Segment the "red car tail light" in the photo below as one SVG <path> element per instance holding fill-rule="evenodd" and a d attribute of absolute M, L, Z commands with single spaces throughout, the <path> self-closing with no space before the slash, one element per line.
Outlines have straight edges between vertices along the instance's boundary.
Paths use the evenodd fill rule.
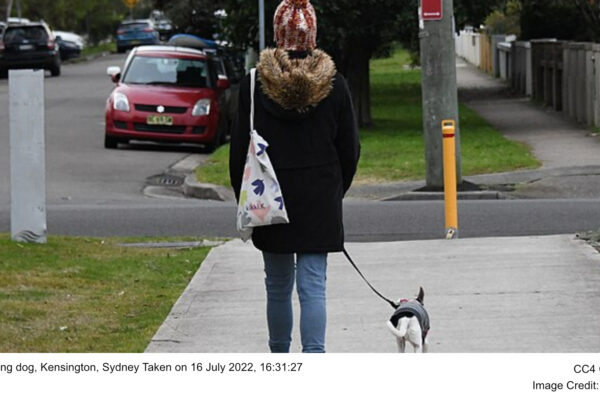
<path fill-rule="evenodd" d="M 5 47 L 4 42 L 2 41 L 0 41 L 0 51 L 4 51 Z"/>
<path fill-rule="evenodd" d="M 118 30 L 117 33 L 119 35 L 123 35 L 127 32 L 126 31 L 121 29 L 122 30 Z"/>
<path fill-rule="evenodd" d="M 49 39 L 47 43 L 47 46 L 49 50 L 54 50 L 55 46 L 55 42 L 53 40 Z"/>
<path fill-rule="evenodd" d="M 146 32 L 153 32 L 154 30 L 153 28 L 147 27 L 148 28 L 144 28 L 143 31 Z"/>

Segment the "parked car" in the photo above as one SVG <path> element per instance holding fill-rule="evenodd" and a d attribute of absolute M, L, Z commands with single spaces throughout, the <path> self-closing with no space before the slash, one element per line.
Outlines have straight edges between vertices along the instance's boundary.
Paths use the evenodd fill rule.
<path fill-rule="evenodd" d="M 132 50 L 125 63 L 122 74 L 120 67 L 109 67 L 107 71 L 116 86 L 107 100 L 105 111 L 105 148 L 117 148 L 119 143 L 126 143 L 132 140 L 204 144 L 209 150 L 213 150 L 226 140 L 229 123 L 226 115 L 221 112 L 222 99 L 230 85 L 227 79 L 219 78 L 209 55 L 199 50 L 168 46 L 141 46 Z"/>
<path fill-rule="evenodd" d="M 11 17 L 7 19 L 7 23 L 10 24 L 27 24 L 31 22 L 29 19 L 25 18 L 23 18 Z"/>
<path fill-rule="evenodd" d="M 59 48 L 61 60 L 65 60 L 79 57 L 84 47 L 84 41 L 82 37 L 76 34 L 71 32 L 57 31 L 53 31 L 54 36 Z"/>
<path fill-rule="evenodd" d="M 230 87 L 224 94 L 221 99 L 221 111 L 227 115 L 227 120 L 231 121 L 235 120 L 238 110 L 238 103 L 239 83 L 245 74 L 243 58 L 240 61 L 240 53 L 228 48 L 221 47 L 217 42 L 190 34 L 178 34 L 171 37 L 168 43 L 174 46 L 182 46 L 192 48 L 199 49 L 211 55 L 211 62 L 220 77 L 227 79 L 230 83 Z M 231 124 L 227 129 L 227 138 L 230 137 Z"/>
<path fill-rule="evenodd" d="M 116 39 L 117 45 L 117 51 L 120 53 L 139 45 L 150 45 L 159 43 L 159 34 L 151 20 L 147 19 L 140 20 L 132 20 L 124 21 L 118 26 Z"/>
<path fill-rule="evenodd" d="M 42 22 L 34 22 L 36 23 L 14 24 L 9 24 L 0 37 L 0 76 L 6 76 L 9 69 L 26 68 L 37 68 L 49 70 L 52 76 L 56 76 L 60 75 L 61 69 L 61 64 L 59 51 L 58 47 L 50 30 L 46 24 Z"/>
<path fill-rule="evenodd" d="M 156 28 L 159 33 L 159 39 L 162 41 L 167 41 L 170 37 L 174 31 L 174 27 L 171 20 L 165 16 L 163 12 L 155 10 L 150 14 L 149 18 L 154 24 Z"/>

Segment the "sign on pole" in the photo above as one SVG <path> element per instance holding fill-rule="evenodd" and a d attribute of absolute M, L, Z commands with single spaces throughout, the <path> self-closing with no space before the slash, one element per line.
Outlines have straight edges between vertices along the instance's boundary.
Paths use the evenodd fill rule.
<path fill-rule="evenodd" d="M 46 243 L 47 232 L 46 217 L 45 142 L 44 127 L 45 123 L 44 102 L 44 70 L 9 70 L 9 119 L 10 141 L 10 181 L 11 203 L 11 238 L 16 241 L 42 243 Z"/>
<path fill-rule="evenodd" d="M 422 4 L 421 5 L 421 20 L 441 20 L 443 17 L 443 9 L 442 0 L 421 0 Z"/>
<path fill-rule="evenodd" d="M 126 5 L 130 8 L 132 8 L 136 6 L 139 2 L 141 0 L 123 0 Z"/>

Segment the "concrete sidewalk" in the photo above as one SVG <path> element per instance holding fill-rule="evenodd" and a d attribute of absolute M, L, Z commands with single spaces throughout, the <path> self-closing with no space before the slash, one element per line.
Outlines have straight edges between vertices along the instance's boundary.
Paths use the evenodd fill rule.
<path fill-rule="evenodd" d="M 425 290 L 425 302 L 431 317 L 430 352 L 600 352 L 600 255 L 592 247 L 572 236 L 559 236 L 494 238 L 376 243 L 347 243 L 348 250 L 365 274 L 380 291 L 393 299 L 415 295 L 421 285 Z M 541 169 L 468 177 L 471 182 L 500 192 L 504 186 L 510 189 L 505 198 L 600 198 L 600 141 L 585 129 L 566 120 L 561 114 L 539 108 L 525 99 L 511 96 L 506 85 L 471 66 L 458 61 L 458 82 L 461 100 L 484 117 L 506 137 L 527 143 L 544 165 Z M 268 352 L 262 257 L 252 246 L 236 240 L 213 249 L 147 348 L 147 352 Z M 341 254 L 331 254 L 329 258 L 327 352 L 396 352 L 395 340 L 384 325 L 392 312 L 391 308 L 372 293 Z M 399 182 L 385 185 L 367 185 L 352 189 L 350 195 L 382 200 L 423 187 L 424 182 Z M 295 327 L 292 351 L 300 351 L 298 333 L 298 306 L 296 302 Z"/>
<path fill-rule="evenodd" d="M 413 296 L 422 285 L 425 290 L 425 302 L 431 317 L 430 352 L 600 352 L 600 255 L 592 247 L 572 236 L 558 236 L 472 239 L 378 243 L 348 243 L 348 250 L 364 273 L 378 290 L 393 299 Z M 147 348 L 146 352 L 268 352 L 264 286 L 261 256 L 251 245 L 235 240 L 213 249 Z M 393 310 L 372 293 L 341 254 L 329 255 L 328 279 L 328 317 L 327 352 L 396 352 L 395 340 L 384 325 Z M 300 351 L 298 333 L 298 306 L 295 298 L 295 326 L 292 351 Z"/>
<path fill-rule="evenodd" d="M 571 167 L 580 166 L 600 165 L 600 139 L 592 135 L 591 129 L 577 124 L 570 120 L 562 113 L 536 105 L 526 97 L 516 97 L 510 94 L 505 83 L 466 63 L 459 61 L 457 65 L 457 81 L 460 99 L 502 133 L 508 139 L 525 143 L 532 148 L 532 152 L 543 164 L 543 168 Z"/>

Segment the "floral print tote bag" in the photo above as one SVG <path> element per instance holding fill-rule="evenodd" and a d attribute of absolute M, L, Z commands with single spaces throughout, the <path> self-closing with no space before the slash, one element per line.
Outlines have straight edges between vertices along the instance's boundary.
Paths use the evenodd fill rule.
<path fill-rule="evenodd" d="M 254 130 L 254 100 L 256 69 L 251 69 L 251 100 L 250 123 L 250 141 L 243 176 L 237 213 L 237 228 L 244 242 L 251 238 L 253 227 L 278 224 L 289 223 L 288 217 L 280 187 L 273 167 L 267 153 L 268 143 Z"/>

